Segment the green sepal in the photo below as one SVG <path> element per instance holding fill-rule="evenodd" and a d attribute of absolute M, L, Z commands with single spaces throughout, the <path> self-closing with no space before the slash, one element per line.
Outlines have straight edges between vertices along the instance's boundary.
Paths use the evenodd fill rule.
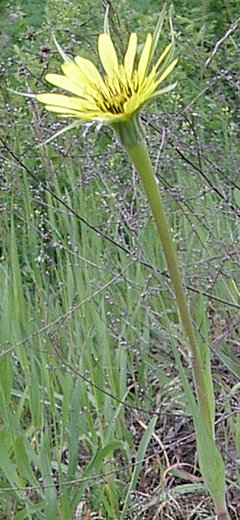
<path fill-rule="evenodd" d="M 117 136 L 119 141 L 123 146 L 124 148 L 128 148 L 145 142 L 145 134 L 143 126 L 141 120 L 139 111 L 135 111 L 128 119 L 121 121 L 114 122 L 110 125 L 115 132 Z"/>

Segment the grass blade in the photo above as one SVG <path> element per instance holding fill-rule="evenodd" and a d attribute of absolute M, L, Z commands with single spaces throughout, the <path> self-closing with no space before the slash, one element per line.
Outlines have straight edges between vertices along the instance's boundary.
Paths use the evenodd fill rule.
<path fill-rule="evenodd" d="M 136 464 L 133 471 L 132 476 L 127 492 L 126 496 L 123 510 L 121 514 L 121 520 L 125 519 L 128 508 L 130 497 L 131 492 L 136 488 L 137 481 L 141 470 L 142 465 L 141 462 L 144 458 L 153 432 L 157 421 L 157 416 L 153 417 L 144 433 L 139 446 L 136 456 Z"/>

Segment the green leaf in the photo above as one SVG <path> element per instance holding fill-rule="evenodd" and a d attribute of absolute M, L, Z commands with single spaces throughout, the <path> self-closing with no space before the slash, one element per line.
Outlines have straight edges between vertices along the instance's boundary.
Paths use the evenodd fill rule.
<path fill-rule="evenodd" d="M 49 438 L 46 432 L 43 436 L 40 455 L 41 453 L 42 472 L 44 489 L 45 493 L 45 509 L 44 507 L 45 518 L 49 518 L 55 519 L 57 516 L 57 502 L 56 489 L 52 477 L 51 458 L 51 454 Z"/>
<path fill-rule="evenodd" d="M 125 516 L 127 512 L 131 492 L 135 489 L 142 465 L 141 461 L 144 459 L 146 452 L 148 446 L 158 418 L 156 414 L 156 416 L 152 418 L 148 426 L 144 433 L 142 438 L 136 455 L 136 459 L 134 468 L 129 486 L 127 492 L 125 499 L 124 504 L 123 510 L 121 514 L 121 520 L 124 520 Z"/>
<path fill-rule="evenodd" d="M 69 429 L 69 453 L 68 478 L 74 478 L 77 467 L 78 462 L 79 448 L 80 421 L 81 392 L 81 382 L 77 381 L 74 388 L 72 398 L 71 407 L 71 411 Z"/>
<path fill-rule="evenodd" d="M 239 457 L 240 455 L 240 413 L 238 413 L 236 419 L 236 425 L 235 440 L 235 444 L 238 455 Z"/>
<path fill-rule="evenodd" d="M 32 486 L 39 486 L 39 483 L 36 478 L 33 472 L 28 454 L 26 451 L 23 438 L 19 436 L 15 439 L 14 444 L 14 449 L 18 470 L 18 472 L 21 476 L 22 482 L 22 486 L 25 486 L 27 482 L 28 484 Z"/>
<path fill-rule="evenodd" d="M 209 410 L 210 411 L 212 428 L 213 430 L 215 418 L 215 400 L 213 384 L 211 368 L 211 361 L 209 343 L 209 324 L 206 301 L 204 296 L 200 293 L 198 301 L 198 306 L 195 319 L 196 323 L 196 327 L 201 331 L 201 338 L 199 334 L 198 344 L 200 352 L 202 369 L 206 388 L 206 398 L 208 402 Z"/>
<path fill-rule="evenodd" d="M 240 189 L 236 188 L 233 191 L 233 197 L 236 204 L 240 209 Z"/>
<path fill-rule="evenodd" d="M 109 35 L 110 35 L 109 23 L 108 19 L 109 13 L 109 4 L 107 4 L 104 17 L 104 32 Z"/>
<path fill-rule="evenodd" d="M 150 63 L 156 49 L 161 33 L 165 17 L 166 9 L 166 2 L 163 6 L 163 7 L 159 16 L 158 22 L 155 29 L 152 42 L 151 51 L 149 57 L 149 63 Z"/>
<path fill-rule="evenodd" d="M 176 88 L 177 82 L 175 82 L 175 83 L 161 89 L 159 89 L 156 91 L 154 93 L 151 97 L 152 98 L 156 97 L 163 94 L 167 93 L 171 91 Z"/>
<path fill-rule="evenodd" d="M 217 510 L 225 510 L 226 506 L 225 499 L 225 486 L 224 463 L 220 452 L 214 440 L 209 433 L 202 419 L 200 412 L 185 374 L 177 349 L 174 346 L 174 351 L 185 394 L 189 403 L 193 419 L 195 429 L 199 462 L 200 468 L 204 482 L 212 498 Z"/>
<path fill-rule="evenodd" d="M 102 462 L 116 450 L 123 450 L 125 453 L 125 444 L 121 441 L 113 441 L 103 448 L 98 449 L 87 466 L 83 473 L 82 477 L 84 480 L 78 484 L 78 490 L 74 497 L 74 499 L 72 503 L 72 507 L 75 508 L 81 499 L 84 492 L 86 488 L 89 484 L 87 477 L 95 476 L 96 474 L 100 473 L 101 467 Z"/>
<path fill-rule="evenodd" d="M 240 365 L 237 361 L 237 357 L 234 359 L 219 349 L 218 348 L 217 354 L 218 356 L 221 360 L 235 376 L 239 379 L 240 377 Z"/>
<path fill-rule="evenodd" d="M 57 137 L 72 129 L 73 128 L 75 128 L 81 124 L 83 124 L 84 123 L 80 121 L 82 120 L 77 120 L 66 126 L 47 139 L 43 142 L 38 145 L 37 144 L 37 148 L 40 148 L 45 145 L 50 143 L 51 142 Z"/>
<path fill-rule="evenodd" d="M 31 520 L 29 519 L 34 520 L 36 517 L 35 513 L 39 512 L 41 513 L 44 509 L 44 502 L 42 501 L 37 504 L 29 505 L 19 512 L 15 514 L 14 519 L 15 520 Z M 30 517 L 29 515 L 34 515 Z"/>
<path fill-rule="evenodd" d="M 64 62 L 68 62 L 71 63 L 72 61 L 66 54 L 58 42 L 54 34 L 52 34 L 53 39 L 58 51 L 60 54 Z"/>
<path fill-rule="evenodd" d="M 22 487 L 22 483 L 15 468 L 15 466 L 8 455 L 3 446 L 0 445 L 0 467 L 2 472 L 5 476 L 9 482 L 10 485 L 14 488 L 18 487 L 20 488 Z M 22 493 L 20 490 L 19 492 L 20 496 Z M 16 493 L 18 493 L 17 490 Z"/>

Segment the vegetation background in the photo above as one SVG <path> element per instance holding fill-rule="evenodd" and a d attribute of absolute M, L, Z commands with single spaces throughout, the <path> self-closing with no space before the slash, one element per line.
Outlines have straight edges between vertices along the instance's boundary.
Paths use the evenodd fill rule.
<path fill-rule="evenodd" d="M 107 1 L 47 0 L 0 0 L 0 108 L 1 112 L 0 133 L 1 232 L 0 261 L 1 307 L 0 402 L 0 518 L 18 520 L 161 519 L 184 520 L 214 518 L 213 509 L 198 472 L 192 422 L 174 360 L 172 343 L 177 345 L 190 380 L 189 362 L 158 237 L 136 174 L 108 128 L 89 125 L 59 136 L 47 146 L 37 146 L 65 126 L 65 122 L 48 113 L 32 99 L 19 96 L 10 90 L 35 93 L 46 90 L 45 73 L 60 71 L 61 59 L 53 42 L 52 31 L 69 56 L 80 54 L 97 62 L 96 39 L 101 30 Z M 239 37 L 238 0 L 174 0 L 174 23 L 179 64 L 174 74 L 179 84 L 174 93 L 151 104 L 143 115 L 149 146 L 178 251 L 199 340 L 210 342 L 217 403 L 217 438 L 226 462 L 227 496 L 232 519 L 239 519 L 240 501 L 239 329 L 239 274 L 238 221 L 240 213 L 238 121 L 238 95 L 239 81 L 237 63 Z M 147 32 L 154 30 L 162 3 L 158 0 L 113 0 L 110 7 L 111 28 L 119 48 L 124 49 L 129 31 L 137 30 L 141 44 Z M 159 51 L 169 40 L 169 28 L 167 22 Z"/>

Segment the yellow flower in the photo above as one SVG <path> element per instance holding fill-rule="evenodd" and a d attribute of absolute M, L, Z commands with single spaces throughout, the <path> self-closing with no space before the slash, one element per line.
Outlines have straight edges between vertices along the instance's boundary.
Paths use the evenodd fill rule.
<path fill-rule="evenodd" d="M 149 72 L 149 67 L 154 48 L 153 38 L 150 32 L 147 36 L 137 64 L 137 33 L 131 33 L 125 55 L 122 63 L 119 62 L 115 48 L 110 36 L 105 32 L 99 35 L 98 48 L 100 59 L 105 72 L 102 76 L 91 61 L 77 55 L 73 61 L 64 61 L 62 68 L 63 75 L 50 73 L 46 75 L 46 81 L 74 95 L 68 96 L 62 94 L 48 93 L 36 95 L 37 100 L 45 104 L 47 110 L 68 117 L 78 118 L 86 121 L 97 120 L 110 123 L 119 123 L 127 120 L 144 105 L 147 101 L 156 96 L 172 89 L 176 85 L 171 85 L 162 89 L 158 89 L 159 85 L 166 79 L 177 63 L 177 59 L 172 60 L 173 50 L 172 44 L 168 45 L 155 64 Z"/>

